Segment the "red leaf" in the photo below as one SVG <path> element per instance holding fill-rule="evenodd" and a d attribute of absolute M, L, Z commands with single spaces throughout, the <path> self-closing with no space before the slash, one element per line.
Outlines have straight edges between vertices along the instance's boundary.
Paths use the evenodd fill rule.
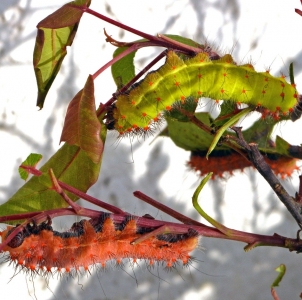
<path fill-rule="evenodd" d="M 71 145 L 76 145 L 80 147 L 94 163 L 98 163 L 100 161 L 103 150 L 103 143 L 100 136 L 101 125 L 97 117 L 94 96 L 94 83 L 91 75 L 90 74 L 83 89 L 77 93 L 77 94 L 69 104 L 60 141 L 65 141 Z"/>

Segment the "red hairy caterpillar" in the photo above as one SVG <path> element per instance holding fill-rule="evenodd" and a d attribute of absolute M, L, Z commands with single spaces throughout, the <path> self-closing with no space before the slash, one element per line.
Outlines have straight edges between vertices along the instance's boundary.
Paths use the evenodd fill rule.
<path fill-rule="evenodd" d="M 69 273 L 73 271 L 89 271 L 89 266 L 98 264 L 104 269 L 107 262 L 114 261 L 118 264 L 122 263 L 123 259 L 132 259 L 134 263 L 139 259 L 147 260 L 151 266 L 156 262 L 165 264 L 166 268 L 171 268 L 180 263 L 187 265 L 190 261 L 190 257 L 189 253 L 198 246 L 198 233 L 193 229 L 189 229 L 187 233 L 180 234 L 170 233 L 159 234 L 135 243 L 136 240 L 142 237 L 148 232 L 152 232 L 155 228 L 144 228 L 136 225 L 136 221 L 131 215 L 127 215 L 122 223 L 116 223 L 110 218 L 110 214 L 101 212 L 99 217 L 81 221 L 73 224 L 70 230 L 63 232 L 54 231 L 51 226 L 51 219 L 38 225 L 34 223 L 33 225 L 27 224 L 22 231 L 17 234 L 2 250 L 10 252 L 6 259 L 22 269 L 43 275 L 47 275 L 53 271 L 57 271 L 61 273 Z M 2 243 L 16 227 L 9 226 L 6 230 L 1 233 Z"/>
<path fill-rule="evenodd" d="M 216 176 L 222 178 L 224 173 L 228 172 L 232 175 L 234 170 L 242 170 L 247 167 L 251 167 L 253 165 L 251 163 L 238 153 L 234 151 L 230 151 L 216 150 L 218 151 L 213 151 L 209 159 L 206 159 L 206 151 L 196 151 L 191 153 L 190 160 L 186 163 L 190 168 L 200 173 L 200 176 L 204 176 L 210 172 L 213 172 L 212 178 L 215 179 Z M 298 160 L 294 158 L 290 157 L 278 157 L 278 155 L 267 154 L 263 156 L 265 160 L 272 169 L 274 173 L 278 175 L 283 179 L 287 177 L 291 176 L 294 171 L 299 169 L 296 164 Z"/>
<path fill-rule="evenodd" d="M 216 100 L 223 100 L 247 104 L 253 107 L 262 107 L 266 109 L 265 116 L 269 115 L 278 118 L 279 114 L 287 115 L 293 111 L 297 105 L 299 96 L 294 85 L 289 83 L 285 80 L 285 76 L 278 77 L 274 77 L 267 72 L 256 72 L 251 64 L 247 64 L 238 66 L 228 54 L 216 60 L 212 60 L 207 52 L 202 52 L 193 57 L 183 60 L 174 51 L 168 51 L 167 58 L 165 64 L 157 70 L 148 74 L 142 81 L 136 84 L 126 93 L 118 95 L 113 112 L 115 128 L 120 134 L 125 134 L 133 132 L 145 132 L 149 130 L 158 123 L 162 116 L 162 111 L 169 111 L 176 101 L 180 101 L 184 102 L 187 98 L 192 97 L 197 100 L 202 97 L 206 97 Z"/>

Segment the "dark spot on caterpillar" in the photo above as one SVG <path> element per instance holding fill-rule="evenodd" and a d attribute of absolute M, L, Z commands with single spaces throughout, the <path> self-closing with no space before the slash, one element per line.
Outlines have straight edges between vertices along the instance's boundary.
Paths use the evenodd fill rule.
<path fill-rule="evenodd" d="M 291 156 L 298 158 L 302 158 L 302 148 L 301 146 L 297 146 L 293 145 L 295 146 L 290 145 L 288 151 Z"/>
<path fill-rule="evenodd" d="M 53 231 L 52 226 L 51 227 L 52 222 L 51 218 L 48 216 L 47 215 L 47 220 L 44 222 L 43 222 L 37 226 L 37 225 L 34 221 L 32 229 L 34 234 L 35 230 L 36 230 L 38 234 L 41 230 L 46 230 Z"/>
<path fill-rule="evenodd" d="M 18 234 L 14 236 L 14 237 L 7 245 L 12 248 L 16 248 L 20 246 L 20 244 L 21 246 L 24 240 L 24 237 L 23 232 L 19 232 Z M 6 238 L 7 237 L 8 237 L 16 227 L 11 229 L 7 232 Z"/>
<path fill-rule="evenodd" d="M 145 218 L 154 220 L 155 218 L 149 214 L 146 214 L 141 217 Z"/>
<path fill-rule="evenodd" d="M 217 60 L 221 58 L 221 56 L 215 52 L 214 52 L 210 46 L 206 46 L 204 49 L 204 52 L 208 53 L 210 60 Z"/>
<path fill-rule="evenodd" d="M 60 237 L 64 239 L 75 237 L 78 237 L 84 234 L 84 230 L 82 233 L 81 231 L 77 232 L 68 232 L 70 231 L 63 232 L 53 231 L 53 235 L 57 237 Z"/>
<path fill-rule="evenodd" d="M 185 240 L 191 237 L 195 237 L 198 236 L 198 232 L 195 230 L 191 228 L 189 228 L 188 232 L 183 234 L 178 234 L 170 233 L 159 235 L 157 235 L 157 239 L 160 240 L 162 240 L 170 243 L 174 243 Z"/>
<path fill-rule="evenodd" d="M 126 226 L 129 221 L 133 220 L 133 216 L 131 215 L 126 215 L 124 221 L 120 223 L 114 223 L 115 229 L 115 230 L 119 231 L 123 231 L 124 230 Z"/>
<path fill-rule="evenodd" d="M 84 231 L 84 229 L 83 220 L 79 221 L 81 222 L 77 222 L 73 223 L 73 224 L 70 229 L 69 232 L 75 232 L 80 233 Z"/>
<path fill-rule="evenodd" d="M 96 233 L 97 232 L 102 232 L 104 223 L 106 219 L 110 218 L 110 213 L 100 212 L 100 216 L 97 218 L 93 218 L 89 220 L 90 223 L 93 227 Z"/>
<path fill-rule="evenodd" d="M 300 119 L 300 118 L 302 114 L 302 95 L 299 95 L 298 102 L 298 103 L 294 108 L 290 115 L 290 119 L 294 122 L 299 119 Z"/>
<path fill-rule="evenodd" d="M 71 226 L 70 230 L 61 233 L 61 232 L 54 231 L 54 235 L 57 236 L 64 238 L 74 237 L 78 237 L 84 234 L 84 220 L 79 221 L 81 222 L 76 222 Z"/>
<path fill-rule="evenodd" d="M 143 227 L 137 226 L 136 231 L 137 234 L 143 234 L 151 232 L 157 228 L 149 227 Z"/>
<path fill-rule="evenodd" d="M 115 123 L 114 114 L 115 104 L 113 103 L 108 109 L 107 111 L 105 124 L 107 129 L 110 130 L 114 130 L 115 128 Z"/>
<path fill-rule="evenodd" d="M 7 245 L 12 248 L 16 248 L 20 246 L 23 242 L 25 238 L 33 234 L 37 235 L 43 230 L 48 230 L 53 231 L 51 226 L 48 224 L 51 224 L 51 220 L 48 216 L 48 220 L 38 225 L 33 221 L 33 224 L 27 224 L 23 229 L 23 230 L 16 234 L 13 238 Z M 7 232 L 6 237 L 8 237 L 16 228 L 20 226 L 20 224 L 17 224 L 16 226 L 12 228 Z"/>

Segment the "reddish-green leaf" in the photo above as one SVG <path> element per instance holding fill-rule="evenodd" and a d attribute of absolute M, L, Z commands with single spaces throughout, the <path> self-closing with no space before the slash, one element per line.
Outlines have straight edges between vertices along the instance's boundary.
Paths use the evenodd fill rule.
<path fill-rule="evenodd" d="M 94 163 L 99 163 L 103 150 L 103 143 L 100 137 L 101 124 L 97 118 L 94 95 L 94 84 L 92 76 L 90 74 L 83 89 L 77 93 L 77 94 L 69 104 L 60 141 L 65 141 L 71 145 L 76 145 L 80 147 Z"/>
<path fill-rule="evenodd" d="M 34 68 L 37 82 L 38 90 L 37 106 L 39 106 L 41 110 L 44 104 L 45 98 L 60 68 L 67 51 L 66 47 L 71 46 L 84 10 L 79 9 L 74 6 L 83 7 L 89 7 L 91 0 L 81 0 L 68 3 L 40 22 L 37 26 L 38 30 L 36 40 L 33 59 Z"/>

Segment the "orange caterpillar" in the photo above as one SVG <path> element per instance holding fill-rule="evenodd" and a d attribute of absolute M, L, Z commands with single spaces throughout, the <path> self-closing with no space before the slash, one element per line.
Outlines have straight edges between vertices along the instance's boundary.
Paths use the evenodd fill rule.
<path fill-rule="evenodd" d="M 251 163 L 235 151 L 229 151 L 225 152 L 221 151 L 213 151 L 211 155 L 207 161 L 205 156 L 205 152 L 192 152 L 189 162 L 187 164 L 190 168 L 196 171 L 200 172 L 200 176 L 204 176 L 210 172 L 213 172 L 212 178 L 214 179 L 216 176 L 223 177 L 223 172 L 228 172 L 232 175 L 233 171 L 238 170 L 242 170 L 247 167 L 251 167 L 253 165 Z M 298 159 L 293 158 L 284 156 L 276 158 L 268 155 L 263 157 L 267 163 L 268 163 L 276 175 L 278 175 L 283 179 L 291 176 L 294 171 L 299 169 L 296 164 Z"/>
<path fill-rule="evenodd" d="M 27 224 L 22 231 L 17 234 L 3 249 L 3 251 L 8 251 L 9 255 L 6 260 L 14 263 L 16 266 L 29 271 L 43 275 L 49 274 L 53 271 L 57 271 L 61 273 L 69 273 L 73 271 L 79 272 L 80 270 L 89 271 L 89 266 L 99 264 L 102 268 L 106 268 L 106 263 L 110 261 L 114 261 L 118 264 L 122 263 L 123 259 L 132 259 L 134 263 L 139 259 L 147 260 L 151 266 L 156 262 L 162 263 L 168 268 L 174 267 L 178 262 L 187 265 L 190 261 L 190 257 L 189 253 L 198 246 L 198 234 L 194 229 L 189 229 L 187 233 L 181 234 L 167 233 L 151 236 L 136 243 L 134 242 L 148 232 L 152 232 L 155 228 L 143 228 L 136 225 L 136 220 L 131 216 L 127 215 L 122 223 L 114 223 L 109 213 L 101 213 L 100 217 L 74 223 L 70 230 L 63 232 L 54 231 L 51 226 L 51 219 L 38 225 L 34 224 L 33 225 Z M 16 227 L 9 226 L 6 230 L 0 233 L 3 242 Z"/>

